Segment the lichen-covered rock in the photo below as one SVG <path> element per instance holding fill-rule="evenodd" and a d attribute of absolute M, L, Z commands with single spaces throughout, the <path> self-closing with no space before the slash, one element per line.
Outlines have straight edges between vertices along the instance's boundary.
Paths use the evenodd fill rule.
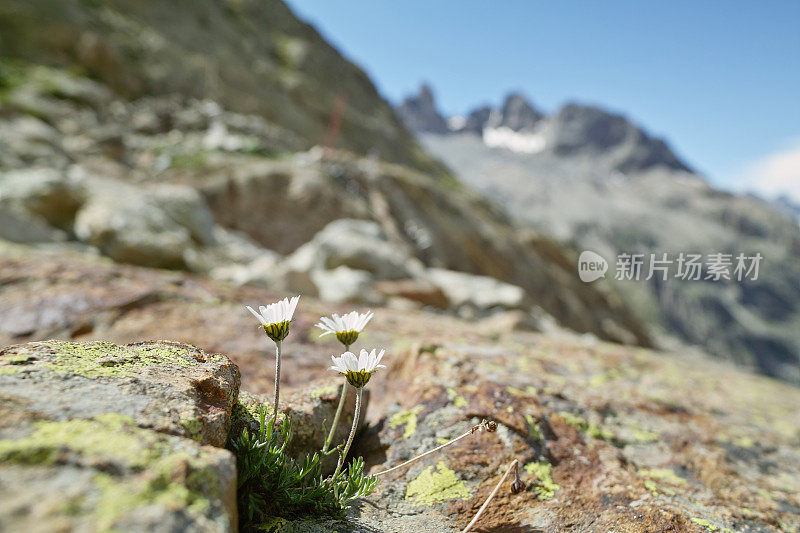
<path fill-rule="evenodd" d="M 0 350 L 0 497 L 4 503 L 0 511 L 0 528 L 37 531 L 71 530 L 90 531 L 234 531 L 236 527 L 235 460 L 230 452 L 221 448 L 227 440 L 231 411 L 238 395 L 239 373 L 235 365 L 222 355 L 207 354 L 193 346 L 178 343 L 154 342 L 122 346 L 106 342 L 74 343 L 54 341 L 16 345 Z"/>
<path fill-rule="evenodd" d="M 497 432 L 475 432 L 445 450 L 381 477 L 376 492 L 350 514 L 355 524 L 387 531 L 460 531 L 472 518 L 514 458 L 518 460 L 525 491 L 512 495 L 508 481 L 476 526 L 478 531 L 720 531 L 795 531 L 800 525 L 800 417 L 792 406 L 800 403 L 800 390 L 701 359 L 672 357 L 603 343 L 514 332 L 499 333 L 490 341 L 486 332 L 451 327 L 439 344 L 416 344 L 405 354 L 392 358 L 387 373 L 393 377 L 377 399 L 384 411 L 371 410 L 376 422 L 360 440 L 356 453 L 364 455 L 374 474 L 465 433 L 484 418 L 498 422 Z"/>
<path fill-rule="evenodd" d="M 286 531 L 343 531 L 456 532 L 466 525 L 512 459 L 518 459 L 527 490 L 515 496 L 503 487 L 477 529 L 507 531 L 545 530 L 684 531 L 699 533 L 718 527 L 738 531 L 785 532 L 800 528 L 800 410 L 800 390 L 693 354 L 672 354 L 610 344 L 564 332 L 530 333 L 499 318 L 467 321 L 414 309 L 374 308 L 375 317 L 359 338 L 356 348 L 387 347 L 386 368 L 373 376 L 366 389 L 371 393 L 367 429 L 359 434 L 351 454 L 364 456 L 372 472 L 393 466 L 458 435 L 485 417 L 498 420 L 497 433 L 473 435 L 443 451 L 381 478 L 376 491 L 349 511 L 350 525 L 279 522 Z M 274 346 L 242 304 L 264 304 L 283 296 L 261 287 L 233 287 L 181 273 L 142 269 L 64 253 L 24 252 L 9 246 L 0 248 L 0 344 L 53 337 L 110 340 L 119 343 L 158 336 L 185 340 L 229 355 L 242 369 L 246 388 L 268 404 L 273 385 Z M 322 315 L 350 311 L 350 306 L 335 306 L 304 296 L 283 349 L 281 411 L 301 410 L 293 393 L 322 378 L 319 412 L 331 413 L 337 401 L 336 375 L 324 369 L 342 346 L 314 326 Z M 0 422 L 10 426 L 30 416 L 23 403 L 10 405 L 1 400 Z M 0 378 L 25 379 L 24 367 L 2 358 Z M 55 490 L 71 486 L 67 466 L 51 479 Z M 317 450 L 323 435 L 314 421 L 308 442 Z M 97 377 L 81 381 L 90 385 L 118 378 Z M 52 375 L 75 383 L 82 376 Z M 2 465 L 3 472 L 21 468 Z"/>
<path fill-rule="evenodd" d="M 166 342 L 150 342 L 121 346 L 106 342 L 75 343 L 53 341 L 11 346 L 0 351 L 0 384 L 5 398 L 25 404 L 24 412 L 50 420 L 68 420 L 76 418 L 89 418 L 108 413 L 124 414 L 134 419 L 139 426 L 188 437 L 207 444 L 223 446 L 227 438 L 231 409 L 237 397 L 240 378 L 238 368 L 223 355 L 205 353 L 192 345 Z"/>

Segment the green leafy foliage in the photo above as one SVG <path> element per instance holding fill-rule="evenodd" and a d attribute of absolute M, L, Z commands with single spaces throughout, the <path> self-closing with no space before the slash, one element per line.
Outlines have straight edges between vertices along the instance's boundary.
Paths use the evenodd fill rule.
<path fill-rule="evenodd" d="M 286 419 L 275 428 L 272 421 L 266 422 L 266 411 L 263 407 L 259 409 L 260 427 L 256 433 L 244 428 L 240 436 L 232 440 L 231 447 L 237 457 L 239 515 L 243 525 L 263 523 L 273 517 L 290 518 L 316 516 L 344 517 L 344 511 L 351 501 L 369 494 L 377 484 L 377 478 L 364 474 L 362 457 L 354 460 L 346 471 L 341 472 L 335 479 L 323 477 L 319 454 L 307 455 L 301 463 L 286 455 L 285 449 L 291 433 L 290 420 Z"/>

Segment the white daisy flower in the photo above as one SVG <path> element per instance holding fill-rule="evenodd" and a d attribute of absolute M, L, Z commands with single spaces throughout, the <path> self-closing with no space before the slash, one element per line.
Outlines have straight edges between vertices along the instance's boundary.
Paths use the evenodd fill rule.
<path fill-rule="evenodd" d="M 325 317 L 320 318 L 321 322 L 316 324 L 316 327 L 324 330 L 320 337 L 330 334 L 335 334 L 338 340 L 343 344 L 348 347 L 355 343 L 359 335 L 374 315 L 371 311 L 360 314 L 355 310 L 340 317 L 338 314 L 333 314 L 331 318 Z"/>
<path fill-rule="evenodd" d="M 358 357 L 353 353 L 348 351 L 344 353 L 339 357 L 332 356 L 333 365 L 328 370 L 334 370 L 344 375 L 350 384 L 357 389 L 364 387 L 369 380 L 372 374 L 379 368 L 387 368 L 383 365 L 379 364 L 385 352 L 385 349 L 376 354 L 376 349 L 369 351 L 362 349 Z"/>
<path fill-rule="evenodd" d="M 291 322 L 300 296 L 295 296 L 290 299 L 286 298 L 277 302 L 264 306 L 259 306 L 259 313 L 249 306 L 245 306 L 259 321 L 262 325 L 266 333 L 273 341 L 278 342 L 282 341 L 288 335 L 290 322 Z"/>

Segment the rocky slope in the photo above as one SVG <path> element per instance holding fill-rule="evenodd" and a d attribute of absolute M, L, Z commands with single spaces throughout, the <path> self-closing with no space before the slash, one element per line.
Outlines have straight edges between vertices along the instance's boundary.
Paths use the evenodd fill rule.
<path fill-rule="evenodd" d="M 7 0 L 0 5 L 0 56 L 69 69 L 103 82 L 124 99 L 131 100 L 147 96 L 181 95 L 186 98 L 211 99 L 230 111 L 260 116 L 270 122 L 279 142 L 266 148 L 273 150 L 303 150 L 323 142 L 336 98 L 346 98 L 338 146 L 364 154 L 375 149 L 382 159 L 441 174 L 443 168 L 419 148 L 393 114 L 391 107 L 382 99 L 365 73 L 338 53 L 309 25 L 297 19 L 281 0 L 251 0 L 224 2 L 209 0 L 192 2 L 112 0 L 108 2 Z"/>
<path fill-rule="evenodd" d="M 620 346 L 566 333 L 542 335 L 518 330 L 513 313 L 472 322 L 422 311 L 375 308 L 376 314 L 357 346 L 386 346 L 388 367 L 369 382 L 368 424 L 355 443 L 374 473 L 458 435 L 483 418 L 497 420 L 497 432 L 474 434 L 449 449 L 382 478 L 376 491 L 348 513 L 348 523 L 273 521 L 277 531 L 458 531 L 469 521 L 512 459 L 519 459 L 526 490 L 513 496 L 505 486 L 478 525 L 478 531 L 730 531 L 791 532 L 800 527 L 800 438 L 796 388 L 706 359 Z M 80 525 L 91 531 L 110 524 L 131 529 L 156 519 L 166 532 L 198 527 L 226 531 L 230 522 L 222 496 L 197 480 L 226 480 L 216 487 L 230 487 L 231 454 L 208 444 L 220 443 L 219 428 L 227 428 L 239 374 L 225 356 L 208 355 L 222 350 L 239 368 L 248 404 L 272 389 L 272 348 L 243 305 L 269 302 L 279 296 L 265 288 L 234 286 L 180 273 L 116 265 L 104 260 L 14 248 L 3 253 L 2 285 L 43 296 L 26 309 L 2 296 L 3 325 L 16 316 L 17 334 L 5 332 L 0 344 L 23 343 L 0 351 L 0 408 L 11 416 L 0 416 L 0 478 L 17 488 L 0 513 L 1 526 Z M 294 420 L 318 421 L 331 415 L 336 402 L 336 378 L 325 370 L 335 343 L 319 338 L 314 325 L 320 315 L 349 309 L 304 297 L 284 350 L 285 410 Z M 113 481 L 145 491 L 140 498 L 110 506 L 102 503 L 118 496 Z M 125 343 L 154 338 L 190 339 L 200 348 L 176 343 Z M 87 437 L 114 430 L 113 450 Z M 298 447 L 313 447 L 322 433 L 307 431 Z M 44 338 L 70 339 L 90 343 L 29 342 Z M 77 298 L 92 285 L 98 287 L 88 300 Z M 147 408 L 153 403 L 172 407 L 164 412 Z M 299 392 L 315 379 L 314 394 Z M 57 501 L 46 495 L 59 490 Z"/>
<path fill-rule="evenodd" d="M 0 217 L 5 217 L 0 237 L 20 243 L 79 243 L 85 252 L 102 254 L 119 262 L 200 272 L 241 283 L 258 283 L 339 301 L 384 302 L 396 295 L 412 295 L 412 300 L 462 314 L 483 315 L 501 308 L 537 313 L 529 319 L 535 329 L 552 323 L 619 341 L 647 345 L 650 338 L 642 325 L 613 293 L 582 285 L 570 274 L 570 251 L 538 234 L 519 235 L 503 213 L 449 176 L 432 176 L 406 167 L 337 150 L 324 157 L 319 149 L 270 155 L 273 148 L 285 140 L 275 125 L 256 115 L 235 114 L 210 101 L 184 100 L 180 96 L 148 97 L 127 103 L 105 85 L 55 68 L 17 63 L 0 100 Z M 466 277 L 454 271 L 466 272 L 480 277 Z"/>
<path fill-rule="evenodd" d="M 671 151 L 664 141 L 653 137 L 622 116 L 593 107 L 569 104 L 548 116 L 519 101 L 519 95 L 512 95 L 498 109 L 479 109 L 464 120 L 450 120 L 451 129 L 445 134 L 418 129 L 425 146 L 454 169 L 462 179 L 510 209 L 517 220 L 547 235 L 572 242 L 577 248 L 593 250 L 604 256 L 612 268 L 608 275 L 612 278 L 618 253 L 670 254 L 674 262 L 679 252 L 694 253 L 763 254 L 758 280 L 684 281 L 675 279 L 616 283 L 639 315 L 658 325 L 669 345 L 675 338 L 769 375 L 800 384 L 800 276 L 800 229 L 795 221 L 754 197 L 733 195 L 714 189 Z M 410 126 L 409 107 L 398 110 Z M 642 277 L 647 277 L 647 262 Z"/>

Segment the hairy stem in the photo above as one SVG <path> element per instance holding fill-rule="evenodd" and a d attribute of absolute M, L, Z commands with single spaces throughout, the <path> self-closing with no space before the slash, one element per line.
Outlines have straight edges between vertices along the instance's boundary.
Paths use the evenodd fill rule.
<path fill-rule="evenodd" d="M 484 423 L 476 425 L 461 435 L 439 446 L 421 454 L 389 469 L 373 474 L 375 476 L 380 476 L 402 468 L 416 461 L 443 449 L 471 435 L 483 427 Z"/>
<path fill-rule="evenodd" d="M 335 413 L 329 433 L 324 443 L 322 450 L 323 454 L 327 452 L 333 439 L 345 402 L 348 384 L 346 380 L 344 380 L 341 390 L 340 397 L 337 409 Z"/>
<path fill-rule="evenodd" d="M 352 427 L 344 448 L 341 453 L 336 469 L 332 477 L 335 481 L 344 463 L 346 457 L 348 453 L 356 432 L 360 415 L 361 400 L 363 388 L 356 388 L 356 402 L 353 420 Z"/>
<path fill-rule="evenodd" d="M 461 533 L 468 533 L 472 527 L 476 524 L 478 520 L 496 494 L 511 472 L 518 464 L 518 460 L 516 458 L 509 466 L 506 471 L 471 521 Z"/>
<path fill-rule="evenodd" d="M 279 403 L 280 381 L 281 355 L 281 343 L 279 340 L 276 344 L 276 362 L 275 385 L 274 399 L 273 422 L 273 427 L 276 423 Z"/>
<path fill-rule="evenodd" d="M 328 435 L 325 441 L 322 449 L 322 453 L 325 454 L 328 450 L 333 439 L 334 434 L 338 424 L 345 402 L 348 382 L 345 380 L 342 386 L 340 397 L 336 412 Z M 345 344 L 345 352 L 350 351 L 350 346 Z"/>

